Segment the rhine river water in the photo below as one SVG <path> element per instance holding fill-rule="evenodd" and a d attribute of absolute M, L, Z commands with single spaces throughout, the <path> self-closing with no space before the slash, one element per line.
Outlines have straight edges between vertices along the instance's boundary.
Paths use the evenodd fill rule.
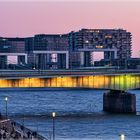
<path fill-rule="evenodd" d="M 38 90 L 34 91 L 0 91 L 0 110 L 4 115 L 6 106 L 4 99 L 8 95 L 8 116 L 13 119 L 14 119 L 32 130 L 39 132 L 42 135 L 48 138 L 52 137 L 52 123 L 51 112 L 55 111 L 57 115 L 55 120 L 56 134 L 56 140 L 119 140 L 121 132 L 126 134 L 126 140 L 139 140 L 140 138 L 140 90 L 132 90 L 131 92 L 136 94 L 137 102 L 137 115 L 123 114 L 109 114 L 102 111 L 103 96 L 104 90 L 73 90 L 71 89 L 67 90 L 47 90 L 42 91 Z"/>

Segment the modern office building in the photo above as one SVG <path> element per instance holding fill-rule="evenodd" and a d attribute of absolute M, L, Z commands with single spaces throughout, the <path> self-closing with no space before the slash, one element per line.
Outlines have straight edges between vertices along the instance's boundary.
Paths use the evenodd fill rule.
<path fill-rule="evenodd" d="M 131 33 L 125 30 L 121 29 L 82 29 L 76 32 L 71 32 L 67 34 L 40 34 L 33 37 L 25 38 L 0 38 L 0 67 L 5 68 L 9 63 L 12 59 L 7 58 L 13 56 L 17 56 L 16 64 L 25 64 L 35 69 L 64 69 L 84 67 L 88 67 L 93 66 L 93 58 L 94 52 L 104 52 L 104 60 L 121 59 L 129 59 L 131 56 Z"/>
<path fill-rule="evenodd" d="M 27 54 L 25 52 L 25 43 L 24 38 L 2 38 L 1 36 L 0 41 L 0 68 L 7 68 L 9 64 L 10 66 L 10 64 L 13 65 L 11 64 L 21 65 L 27 63 Z"/>
<path fill-rule="evenodd" d="M 36 35 L 32 38 L 26 38 L 26 50 L 28 54 L 28 63 L 33 65 L 35 67 L 33 68 L 42 69 L 68 69 L 69 67 L 69 36 L 67 35 L 48 35 L 43 34 L 39 35 Z"/>

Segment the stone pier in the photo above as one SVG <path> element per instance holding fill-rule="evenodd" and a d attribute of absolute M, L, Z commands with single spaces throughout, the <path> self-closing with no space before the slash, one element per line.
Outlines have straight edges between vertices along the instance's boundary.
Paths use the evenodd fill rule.
<path fill-rule="evenodd" d="M 108 92 L 104 93 L 103 98 L 103 110 L 107 112 L 118 113 L 136 113 L 136 98 L 135 94 L 133 94 L 123 91 L 115 90 L 111 90 Z"/>

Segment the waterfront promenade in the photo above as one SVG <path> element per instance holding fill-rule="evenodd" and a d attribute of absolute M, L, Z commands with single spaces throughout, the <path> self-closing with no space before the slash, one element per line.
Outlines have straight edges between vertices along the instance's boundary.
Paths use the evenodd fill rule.
<path fill-rule="evenodd" d="M 5 140 L 13 140 L 17 139 L 18 140 L 24 139 L 28 140 L 26 139 L 31 140 L 49 140 L 44 137 L 40 135 L 36 132 L 32 131 L 31 130 L 16 122 L 10 119 L 6 119 L 5 117 L 1 116 L 0 117 L 0 139 Z"/>

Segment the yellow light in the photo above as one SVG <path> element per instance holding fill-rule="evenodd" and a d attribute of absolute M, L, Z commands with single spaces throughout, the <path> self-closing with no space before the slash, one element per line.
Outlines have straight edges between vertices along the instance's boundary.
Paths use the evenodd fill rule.
<path fill-rule="evenodd" d="M 140 86 L 140 75 L 136 75 L 126 74 L 124 75 L 117 75 L 111 76 L 99 75 L 84 76 L 74 77 L 70 76 L 46 78 L 32 78 L 14 79 L 0 79 L 0 88 L 11 88 L 9 87 L 16 88 L 14 87 L 18 88 L 29 87 L 27 88 L 34 87 L 74 87 L 72 88 L 77 87 L 96 88 L 102 88 L 123 90 L 139 88 Z"/>
<path fill-rule="evenodd" d="M 120 138 L 122 139 L 120 140 L 125 140 L 125 135 L 123 134 L 121 134 Z"/>
<path fill-rule="evenodd" d="M 103 46 L 97 45 L 96 48 L 101 49 L 103 48 Z"/>
<path fill-rule="evenodd" d="M 54 112 L 52 112 L 52 116 L 53 118 L 56 117 L 56 113 Z"/>
<path fill-rule="evenodd" d="M 61 79 L 62 81 L 61 77 L 57 77 L 57 81 L 56 79 L 57 83 L 57 87 L 61 87 L 61 82 L 62 84 Z"/>
<path fill-rule="evenodd" d="M 51 81 L 51 87 L 57 87 L 57 78 L 52 78 Z"/>
<path fill-rule="evenodd" d="M 87 76 L 83 76 L 83 87 L 88 87 L 89 83 L 88 80 L 89 82 L 89 77 Z"/>

